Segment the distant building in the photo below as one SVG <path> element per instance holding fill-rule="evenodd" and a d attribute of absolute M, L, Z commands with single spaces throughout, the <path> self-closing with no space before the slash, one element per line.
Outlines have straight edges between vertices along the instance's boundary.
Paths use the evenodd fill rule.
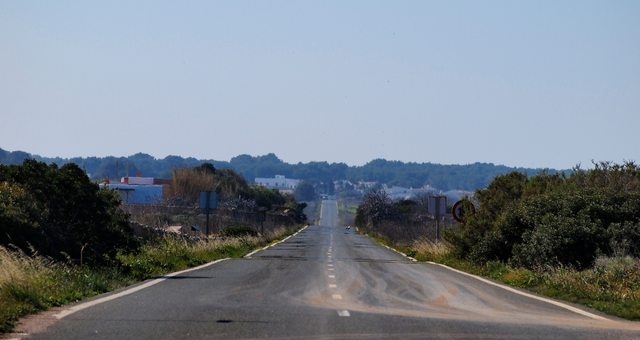
<path fill-rule="evenodd" d="M 271 189 L 275 189 L 283 192 L 287 192 L 292 193 L 295 189 L 297 185 L 301 182 L 301 180 L 295 179 L 289 179 L 282 175 L 277 175 L 273 178 L 255 178 L 254 182 L 258 185 Z"/>
<path fill-rule="evenodd" d="M 407 188 L 396 186 L 387 186 L 386 184 L 382 186 L 382 190 L 387 194 L 388 194 L 390 198 L 394 200 L 409 199 L 422 195 L 431 195 L 441 192 L 434 188 L 427 185 L 421 188 Z"/>
<path fill-rule="evenodd" d="M 378 183 L 374 181 L 366 182 L 368 181 L 359 181 L 356 187 L 361 190 L 367 190 L 372 188 L 376 186 Z"/>
<path fill-rule="evenodd" d="M 158 183 L 163 181 L 158 181 L 151 177 L 122 177 L 119 183 L 111 183 L 109 182 L 101 184 L 101 186 L 118 191 L 124 204 L 158 204 L 162 202 L 164 197 L 164 185 Z"/>

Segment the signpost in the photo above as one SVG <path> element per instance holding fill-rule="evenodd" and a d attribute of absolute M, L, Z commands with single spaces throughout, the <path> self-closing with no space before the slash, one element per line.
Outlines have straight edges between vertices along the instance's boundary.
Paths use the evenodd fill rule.
<path fill-rule="evenodd" d="M 261 235 L 264 235 L 264 223 L 266 220 L 266 215 L 267 209 L 263 207 L 260 207 L 258 212 L 259 216 L 260 225 L 261 229 Z"/>
<path fill-rule="evenodd" d="M 474 206 L 471 204 L 466 204 L 465 205 L 464 200 L 459 200 L 453 205 L 452 210 L 452 216 L 457 222 L 462 223 L 464 222 L 464 218 L 465 214 L 469 213 L 471 214 L 475 213 Z M 466 207 L 472 211 L 465 211 Z"/>
<path fill-rule="evenodd" d="M 447 200 L 446 196 L 430 196 L 428 200 L 428 207 L 429 213 L 432 213 L 435 219 L 436 223 L 436 242 L 439 242 L 440 238 L 440 222 L 442 218 L 446 212 L 446 208 Z"/>
<path fill-rule="evenodd" d="M 199 198 L 199 208 L 205 211 L 206 217 L 206 235 L 209 236 L 209 217 L 211 210 L 217 208 L 217 193 L 213 191 L 201 191 Z"/>

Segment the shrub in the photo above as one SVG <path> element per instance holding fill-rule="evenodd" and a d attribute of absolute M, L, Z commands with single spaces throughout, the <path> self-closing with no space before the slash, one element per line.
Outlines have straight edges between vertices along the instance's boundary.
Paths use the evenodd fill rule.
<path fill-rule="evenodd" d="M 0 190 L 1 222 L 3 227 L 0 245 L 13 245 L 28 253 L 37 253 L 61 260 L 81 260 L 83 257 L 86 262 L 103 263 L 113 260 L 118 249 L 130 249 L 135 247 L 132 230 L 128 226 L 127 216 L 119 209 L 120 201 L 116 193 L 99 189 L 98 185 L 91 182 L 83 170 L 74 164 L 67 164 L 59 168 L 54 164 L 48 165 L 32 160 L 27 160 L 20 166 L 0 166 L 0 183 L 3 183 Z"/>
<path fill-rule="evenodd" d="M 640 222 L 625 221 L 623 222 L 613 223 L 609 225 L 608 234 L 610 240 L 609 244 L 611 248 L 610 255 L 619 257 L 624 256 L 632 256 L 640 259 Z"/>
<path fill-rule="evenodd" d="M 222 230 L 222 236 L 229 237 L 255 236 L 258 236 L 258 232 L 252 228 L 248 226 L 230 226 Z"/>
<path fill-rule="evenodd" d="M 625 255 L 640 256 L 640 170 L 632 163 L 619 166 L 604 163 L 597 164 L 594 170 L 586 171 L 576 169 L 570 177 L 556 175 L 550 176 L 544 173 L 529 179 L 517 173 L 497 177 L 487 188 L 478 192 L 476 198 L 480 204 L 478 212 L 468 218 L 460 228 L 447 232 L 444 237 L 454 246 L 454 254 L 479 264 L 497 260 L 533 269 L 541 267 L 562 265 L 582 269 L 590 267 L 598 255 L 617 256 Z"/>

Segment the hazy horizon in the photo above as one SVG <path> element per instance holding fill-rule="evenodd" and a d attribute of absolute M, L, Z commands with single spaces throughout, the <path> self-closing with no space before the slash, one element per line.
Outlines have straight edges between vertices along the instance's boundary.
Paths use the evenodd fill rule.
<path fill-rule="evenodd" d="M 289 164 L 317 161 L 362 165 L 376 158 L 418 163 L 457 164 L 489 163 L 513 167 L 566 169 L 602 161 L 623 162 L 640 160 L 638 129 L 640 122 L 640 11 L 639 1 L 511 1 L 501 0 L 477 1 L 260 1 L 236 0 L 173 2 L 169 1 L 103 2 L 66 0 L 58 1 L 4 1 L 0 6 L 0 146 L 52 158 L 124 156 L 142 152 L 159 159 L 172 155 L 225 161 L 242 154 L 256 156 L 273 153 Z"/>
<path fill-rule="evenodd" d="M 430 161 L 418 162 L 409 162 L 393 159 L 379 158 L 371 159 L 361 164 L 354 164 L 343 162 L 333 162 L 326 160 L 314 160 L 302 162 L 300 161 L 290 162 L 281 158 L 277 153 L 271 152 L 264 154 L 253 154 L 243 153 L 233 156 L 228 159 L 206 158 L 201 158 L 185 155 L 167 155 L 162 157 L 158 157 L 142 151 L 127 155 L 117 155 L 109 154 L 102 156 L 91 155 L 87 156 L 78 156 L 66 157 L 42 155 L 29 152 L 25 150 L 6 150 L 0 146 L 0 149 L 8 152 L 22 152 L 45 159 L 58 159 L 69 160 L 77 158 L 85 159 L 94 157 L 97 158 L 105 158 L 109 157 L 120 158 L 128 158 L 137 154 L 143 154 L 151 156 L 156 160 L 162 160 L 168 157 L 180 157 L 184 159 L 194 158 L 199 161 L 209 161 L 230 162 L 233 158 L 245 155 L 255 158 L 263 157 L 272 154 L 276 156 L 281 161 L 286 164 L 295 165 L 300 163 L 305 164 L 316 162 L 326 162 L 329 164 L 338 164 L 342 163 L 352 167 L 357 167 L 365 165 L 373 161 L 381 159 L 386 161 L 393 162 L 398 161 L 406 164 L 413 163 L 419 164 L 450 165 L 458 165 L 463 166 L 468 165 L 472 165 L 476 163 L 483 164 L 491 164 L 497 166 L 504 166 L 510 168 L 545 169 L 562 171 L 571 169 L 575 166 L 579 166 L 583 169 L 592 168 L 592 163 L 586 164 L 577 164 L 568 168 L 554 168 L 528 167 L 517 165 L 511 165 L 480 161 L 467 163 L 439 163 Z"/>

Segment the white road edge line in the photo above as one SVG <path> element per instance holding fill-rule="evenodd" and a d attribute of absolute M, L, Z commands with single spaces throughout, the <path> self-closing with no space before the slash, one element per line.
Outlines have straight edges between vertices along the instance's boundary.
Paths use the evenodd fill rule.
<path fill-rule="evenodd" d="M 338 315 L 342 317 L 349 317 L 350 315 L 349 311 L 347 310 L 340 310 L 342 311 L 337 311 Z"/>
<path fill-rule="evenodd" d="M 244 256 L 244 258 L 250 258 L 257 253 L 264 250 L 277 245 L 286 241 L 290 238 L 295 236 L 310 226 L 308 225 L 304 226 L 304 227 L 293 234 L 280 241 L 273 244 L 268 245 L 260 249 L 258 249 Z"/>
<path fill-rule="evenodd" d="M 406 254 L 388 246 L 383 244 L 380 244 L 384 247 L 412 261 L 413 262 L 418 262 L 416 259 Z"/>
<path fill-rule="evenodd" d="M 493 282 L 487 279 L 462 271 L 453 268 L 445 265 L 429 261 L 426 261 L 426 263 L 437 265 L 450 270 L 476 279 L 480 281 L 503 289 L 514 293 L 523 296 L 551 304 L 581 315 L 597 320 L 604 320 L 611 321 L 608 318 L 585 311 L 576 307 L 571 306 L 561 302 L 520 291 L 511 287 Z M 414 262 L 418 262 L 416 259 L 386 245 L 381 244 L 386 248 L 399 254 L 409 259 Z"/>
<path fill-rule="evenodd" d="M 230 259 L 228 258 L 224 258 L 195 267 L 180 271 L 168 274 L 156 279 L 154 279 L 145 283 L 131 288 L 115 294 L 110 295 L 90 301 L 78 304 L 65 309 L 58 313 L 53 315 L 58 320 L 81 310 L 106 302 L 128 295 L 152 286 L 164 281 L 169 278 L 189 272 L 198 270 L 212 265 Z"/>
<path fill-rule="evenodd" d="M 468 276 L 476 279 L 487 284 L 495 286 L 516 294 L 537 300 L 551 304 L 565 309 L 592 319 L 601 320 L 612 321 L 605 317 L 588 312 L 583 310 L 576 307 L 571 306 L 561 302 L 531 294 L 521 291 L 505 285 L 499 284 L 479 276 L 474 275 L 445 265 L 429 261 L 425 262 L 426 263 L 437 265 L 460 274 Z"/>

